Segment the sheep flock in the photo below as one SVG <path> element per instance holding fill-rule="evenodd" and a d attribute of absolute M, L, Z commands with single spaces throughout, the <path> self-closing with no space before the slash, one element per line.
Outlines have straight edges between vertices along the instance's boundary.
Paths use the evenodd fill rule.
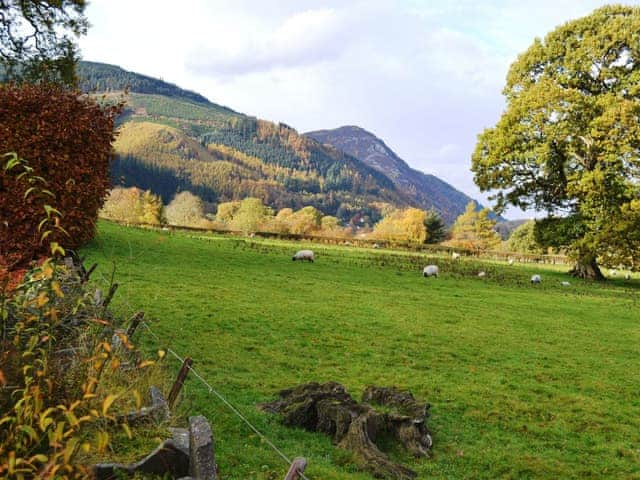
<path fill-rule="evenodd" d="M 297 251 L 292 257 L 292 261 L 307 261 L 311 263 L 315 261 L 314 251 L 306 249 Z M 424 278 L 438 278 L 440 273 L 440 269 L 438 265 L 430 264 L 423 268 L 422 274 Z M 533 285 L 542 284 L 542 276 L 539 274 L 533 274 L 530 279 L 530 283 Z M 483 279 L 489 276 L 486 271 L 482 270 L 477 273 L 477 278 Z M 458 253 L 454 252 L 451 255 L 451 259 L 454 263 L 462 256 Z M 608 271 L 610 277 L 617 277 L 619 272 L 614 269 Z M 560 284 L 563 287 L 567 287 L 571 286 L 571 283 L 567 281 L 561 281 Z M 624 276 L 625 280 L 630 280 L 632 275 L 628 272 L 625 272 Z M 514 260 L 510 257 L 507 262 L 510 266 L 514 264 Z M 380 248 L 379 244 L 375 244 L 373 248 Z"/>

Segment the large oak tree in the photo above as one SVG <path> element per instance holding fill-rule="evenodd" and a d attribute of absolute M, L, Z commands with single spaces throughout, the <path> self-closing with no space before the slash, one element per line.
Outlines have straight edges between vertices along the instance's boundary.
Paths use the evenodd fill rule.
<path fill-rule="evenodd" d="M 504 90 L 507 106 L 496 126 L 486 130 L 480 136 L 472 159 L 475 181 L 483 191 L 492 191 L 499 212 L 509 205 L 548 212 L 548 220 L 538 223 L 538 228 L 552 229 L 546 235 L 567 248 L 576 261 L 573 273 L 580 277 L 603 278 L 597 264 L 622 265 L 636 269 L 640 266 L 640 7 L 608 6 L 597 10 L 588 16 L 562 25 L 542 39 L 538 39 L 511 65 Z"/>

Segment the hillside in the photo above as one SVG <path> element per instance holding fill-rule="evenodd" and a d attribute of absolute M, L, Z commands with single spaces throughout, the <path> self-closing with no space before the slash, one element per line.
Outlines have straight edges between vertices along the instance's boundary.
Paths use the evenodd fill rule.
<path fill-rule="evenodd" d="M 304 134 L 324 144 L 329 144 L 342 151 L 357 158 L 369 166 L 375 169 L 391 179 L 397 188 L 405 193 L 413 204 L 421 208 L 428 209 L 432 208 L 440 212 L 446 222 L 451 225 L 459 215 L 464 212 L 465 207 L 472 199 L 449 184 L 436 177 L 411 168 L 404 160 L 399 157 L 380 139 L 373 134 L 357 126 L 345 126 L 331 130 L 324 130 L 309 132 Z"/>
<path fill-rule="evenodd" d="M 120 132 L 114 146 L 119 155 L 112 168 L 115 179 L 125 179 L 125 184 L 133 185 L 159 193 L 167 203 L 176 191 L 189 190 L 211 203 L 239 199 L 249 196 L 257 196 L 275 208 L 293 207 L 299 208 L 310 203 L 332 211 L 340 207 L 337 202 L 348 202 L 348 192 L 338 189 L 337 194 L 333 195 L 335 206 L 328 203 L 320 188 L 321 183 L 327 184 L 327 178 L 322 176 L 316 169 L 305 170 L 278 165 L 276 161 L 269 163 L 269 151 L 261 159 L 228 146 L 220 139 L 203 144 L 188 135 L 182 129 L 149 121 L 140 121 L 126 121 L 120 128 Z M 375 196 L 364 187 L 360 194 L 373 200 Z M 209 133 L 204 138 L 217 134 Z"/>
<path fill-rule="evenodd" d="M 81 61 L 77 67 L 77 74 L 80 81 L 79 85 L 82 90 L 87 92 L 100 91 L 121 91 L 128 89 L 133 92 L 151 94 L 155 94 L 184 99 L 207 105 L 213 105 L 208 99 L 194 92 L 182 89 L 172 84 L 147 76 L 127 71 L 117 66 L 95 62 Z"/>
<path fill-rule="evenodd" d="M 93 62 L 81 62 L 79 68 L 82 89 L 90 92 L 118 94 L 127 91 L 127 110 L 120 120 L 122 131 L 116 146 L 118 157 L 112 166 L 115 183 L 149 189 L 160 194 L 167 203 L 177 191 L 187 189 L 195 192 L 210 204 L 255 196 L 276 209 L 312 205 L 330 215 L 335 215 L 345 221 L 363 216 L 374 222 L 380 217 L 380 204 L 389 203 L 398 207 L 409 206 L 438 210 L 448 225 L 452 223 L 472 199 L 437 177 L 414 170 L 380 139 L 360 127 L 344 127 L 301 135 L 291 127 L 262 120 L 239 113 L 210 101 L 203 96 L 157 79 L 127 71 L 119 67 Z"/>
<path fill-rule="evenodd" d="M 116 184 L 135 185 L 159 193 L 167 203 L 178 190 L 191 189 L 209 203 L 236 200 L 249 196 L 257 196 L 274 208 L 315 206 L 326 214 L 335 215 L 346 221 L 361 214 L 375 222 L 380 215 L 373 204 L 390 203 L 399 206 L 407 205 L 408 201 L 386 176 L 347 154 L 303 136 L 284 124 L 276 124 L 238 113 L 209 101 L 203 97 L 158 80 L 122 70 L 118 67 L 90 62 L 83 62 L 79 71 L 84 77 L 81 83 L 87 91 L 117 93 L 128 88 L 126 112 L 120 120 L 120 134 L 115 146 L 118 157 L 113 165 L 113 176 Z"/>

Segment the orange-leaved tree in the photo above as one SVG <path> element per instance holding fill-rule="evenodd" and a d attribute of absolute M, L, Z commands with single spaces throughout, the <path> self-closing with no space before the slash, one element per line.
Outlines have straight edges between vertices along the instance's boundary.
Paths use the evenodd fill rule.
<path fill-rule="evenodd" d="M 0 169 L 0 267 L 13 268 L 47 252 L 49 243 L 54 241 L 66 248 L 77 248 L 93 236 L 98 212 L 110 187 L 109 163 L 112 156 L 111 144 L 114 139 L 114 120 L 123 107 L 119 104 L 101 105 L 95 100 L 78 92 L 53 84 L 0 85 L 0 144 L 3 152 L 16 152 L 29 168 L 30 174 L 25 177 L 19 169 Z M 42 241 L 42 231 L 43 209 L 52 204 L 60 212 L 59 227 L 46 242 Z M 47 195 L 28 195 L 34 179 L 39 179 L 38 189 Z"/>

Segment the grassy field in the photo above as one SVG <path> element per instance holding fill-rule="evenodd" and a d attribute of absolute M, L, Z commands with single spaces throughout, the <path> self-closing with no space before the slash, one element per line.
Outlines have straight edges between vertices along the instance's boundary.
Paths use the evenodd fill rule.
<path fill-rule="evenodd" d="M 308 457 L 310 479 L 369 479 L 368 475 L 356 472 L 348 453 L 333 447 L 329 439 L 319 434 L 289 429 L 279 424 L 278 419 L 256 410 L 256 403 L 273 399 L 278 390 L 309 381 L 339 381 L 358 399 L 366 384 L 393 385 L 409 389 L 416 397 L 432 404 L 430 427 L 434 435 L 434 458 L 416 460 L 394 451 L 391 455 L 419 473 L 419 478 L 640 478 L 640 281 L 615 280 L 600 285 L 568 279 L 559 268 L 437 260 L 443 274 L 437 279 L 422 279 L 420 267 L 435 260 L 414 255 L 341 247 L 312 246 L 318 255 L 315 264 L 292 262 L 290 257 L 302 244 L 219 237 L 191 238 L 188 234 L 138 230 L 101 222 L 97 238 L 84 250 L 89 262 L 99 262 L 96 282 L 109 278 L 115 265 L 115 278 L 121 285 L 113 305 L 124 314 L 143 308 L 164 343 L 195 360 L 194 367 L 288 455 Z M 207 415 L 215 431 L 217 456 L 223 479 L 283 479 L 286 468 L 281 459 L 192 377 L 187 383 L 182 410 Z M 532 273 L 542 273 L 544 283 L 532 287 L 528 281 Z M 149 348 L 157 348 L 153 338 L 141 330 L 140 336 Z M 487 271 L 486 280 L 475 276 L 479 269 Z M 571 280 L 571 287 L 560 287 L 561 280 Z"/>

